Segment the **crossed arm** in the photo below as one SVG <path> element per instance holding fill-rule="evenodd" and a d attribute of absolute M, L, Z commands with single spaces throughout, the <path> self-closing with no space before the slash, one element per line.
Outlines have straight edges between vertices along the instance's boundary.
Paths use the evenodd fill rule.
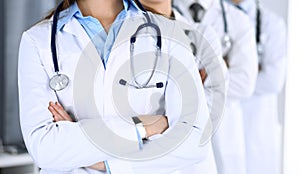
<path fill-rule="evenodd" d="M 167 117 L 162 115 L 156 116 L 146 115 L 142 115 L 144 116 L 139 116 L 139 118 L 142 122 L 146 130 L 146 137 L 149 137 L 156 134 L 160 134 L 162 133 L 169 127 Z M 61 104 L 57 102 L 49 102 L 48 110 L 50 111 L 53 116 L 53 120 L 54 122 L 65 121 L 73 121 L 69 114 L 66 112 Z M 107 170 L 103 161 L 102 161 L 86 167 L 96 170 L 105 171 Z"/>

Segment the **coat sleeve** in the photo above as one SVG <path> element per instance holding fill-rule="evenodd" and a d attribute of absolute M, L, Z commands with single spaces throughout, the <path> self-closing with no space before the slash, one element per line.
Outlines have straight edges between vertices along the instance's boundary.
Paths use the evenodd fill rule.
<path fill-rule="evenodd" d="M 51 113 L 47 110 L 49 101 L 57 101 L 56 95 L 48 86 L 49 82 L 49 78 L 40 59 L 40 55 L 36 40 L 33 39 L 32 36 L 25 32 L 22 37 L 19 53 L 18 74 L 19 96 L 20 120 L 22 133 L 27 149 L 37 165 L 43 169 L 53 169 L 61 171 L 69 171 L 76 168 L 88 166 L 100 161 L 104 161 L 111 158 L 107 154 L 95 147 L 86 136 L 80 126 L 81 122 L 72 122 L 62 121 L 54 123 Z M 137 146 L 132 148 L 138 151 L 138 141 Z"/>
<path fill-rule="evenodd" d="M 195 42 L 198 49 L 197 59 L 196 63 L 198 64 L 199 71 L 203 66 L 207 73 L 207 77 L 204 83 L 204 89 L 207 101 L 210 114 L 210 119 L 212 122 L 213 130 L 206 129 L 206 131 L 215 131 L 222 117 L 226 99 L 229 81 L 229 77 L 227 68 L 224 61 L 222 57 L 222 50 L 220 41 L 217 35 L 212 27 L 200 25 L 196 25 L 197 31 L 197 35 L 193 38 L 197 38 Z M 207 137 L 204 141 L 209 141 L 211 137 Z"/>
<path fill-rule="evenodd" d="M 266 38 L 265 42 L 263 44 L 264 52 L 262 56 L 262 59 L 260 63 L 261 69 L 258 74 L 255 92 L 256 95 L 275 93 L 279 93 L 282 89 L 285 81 L 286 67 L 286 47 L 287 43 L 286 38 L 286 29 L 284 21 L 280 18 L 273 16 L 269 19 L 263 18 L 263 20 L 266 24 L 261 27 L 263 27 Z"/>
<path fill-rule="evenodd" d="M 231 51 L 228 56 L 228 61 L 229 67 L 228 71 L 230 80 L 228 90 L 228 97 L 235 99 L 242 99 L 250 97 L 253 93 L 255 88 L 256 81 L 258 70 L 258 59 L 256 49 L 256 47 L 254 30 L 251 26 L 247 31 L 238 37 L 238 38 L 234 43 Z"/>
<path fill-rule="evenodd" d="M 169 129 L 159 138 L 153 139 L 145 145 L 141 153 L 155 154 L 157 149 L 161 150 L 162 153 L 149 157 L 133 160 L 135 161 L 123 160 L 115 158 L 108 161 L 108 165 L 112 174 L 125 173 L 169 173 L 180 169 L 200 162 L 206 159 L 208 146 L 200 145 L 200 142 L 203 134 L 203 130 L 208 120 L 209 115 L 203 87 L 200 78 L 197 66 L 196 65 L 192 53 L 187 51 L 176 42 L 172 47 L 171 45 L 168 53 L 172 55 L 176 55 L 174 59 L 170 60 L 169 79 L 165 91 L 165 113 L 168 117 L 169 123 Z"/>

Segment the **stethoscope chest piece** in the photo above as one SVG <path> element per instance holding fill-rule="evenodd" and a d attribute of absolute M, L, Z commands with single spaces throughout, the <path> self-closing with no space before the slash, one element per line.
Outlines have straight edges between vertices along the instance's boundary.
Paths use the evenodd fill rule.
<path fill-rule="evenodd" d="M 50 88 L 55 91 L 59 91 L 64 89 L 68 86 L 69 82 L 69 78 L 66 75 L 62 74 L 58 74 L 54 75 L 50 80 L 49 83 Z"/>
<path fill-rule="evenodd" d="M 224 50 L 229 50 L 231 48 L 232 44 L 231 39 L 229 35 L 230 34 L 225 34 L 223 37 L 222 42 L 222 46 L 226 49 Z"/>
<path fill-rule="evenodd" d="M 263 47 L 264 46 L 260 43 L 257 43 L 257 52 L 259 56 L 262 56 L 264 52 Z"/>

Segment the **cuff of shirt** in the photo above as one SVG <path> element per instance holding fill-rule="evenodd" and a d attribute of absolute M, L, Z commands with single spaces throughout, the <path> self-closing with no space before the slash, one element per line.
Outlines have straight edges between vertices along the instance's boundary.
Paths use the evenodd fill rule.
<path fill-rule="evenodd" d="M 106 172 L 107 174 L 111 174 L 110 168 L 107 161 L 104 161 L 105 166 L 106 168 Z"/>
<path fill-rule="evenodd" d="M 139 144 L 139 149 L 142 150 L 143 146 L 143 139 L 142 139 L 138 130 L 136 126 L 136 131 Z"/>

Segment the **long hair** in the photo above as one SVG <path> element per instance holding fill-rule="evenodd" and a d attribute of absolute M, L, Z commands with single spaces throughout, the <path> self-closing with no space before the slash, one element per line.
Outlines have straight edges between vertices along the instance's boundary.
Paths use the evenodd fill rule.
<path fill-rule="evenodd" d="M 62 10 L 69 8 L 76 0 L 63 0 L 63 5 Z M 51 10 L 47 16 L 44 18 L 47 19 L 52 18 L 50 17 L 54 14 L 55 10 L 54 8 L 53 10 Z"/>

